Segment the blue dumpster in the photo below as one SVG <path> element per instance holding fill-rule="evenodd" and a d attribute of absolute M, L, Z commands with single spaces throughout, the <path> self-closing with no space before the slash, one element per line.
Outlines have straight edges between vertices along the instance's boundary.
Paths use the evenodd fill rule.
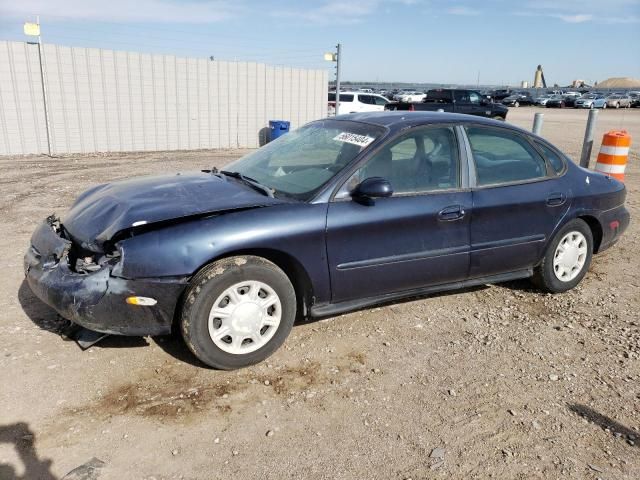
<path fill-rule="evenodd" d="M 289 132 L 290 125 L 290 121 L 272 120 L 269 121 L 270 135 L 270 142 Z"/>

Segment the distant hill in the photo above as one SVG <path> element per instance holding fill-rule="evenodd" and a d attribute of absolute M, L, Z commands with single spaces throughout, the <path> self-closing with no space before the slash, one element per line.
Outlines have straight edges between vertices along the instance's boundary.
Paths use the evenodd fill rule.
<path fill-rule="evenodd" d="M 637 79 L 629 77 L 613 77 L 605 80 L 597 84 L 597 88 L 640 88 L 640 79 Z"/>

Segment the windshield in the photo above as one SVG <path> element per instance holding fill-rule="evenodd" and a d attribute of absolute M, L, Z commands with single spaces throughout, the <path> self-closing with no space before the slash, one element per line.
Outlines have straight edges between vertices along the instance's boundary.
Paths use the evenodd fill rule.
<path fill-rule="evenodd" d="M 307 201 L 326 183 L 346 166 L 363 150 L 386 131 L 383 127 L 344 120 L 322 120 L 307 125 L 284 135 L 265 146 L 227 166 L 224 170 L 240 173 L 274 190 L 276 196 L 281 195 L 288 196 Z"/>

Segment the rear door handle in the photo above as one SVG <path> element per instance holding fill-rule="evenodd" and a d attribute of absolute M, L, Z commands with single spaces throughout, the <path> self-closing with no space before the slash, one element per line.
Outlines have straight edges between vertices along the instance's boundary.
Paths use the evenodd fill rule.
<path fill-rule="evenodd" d="M 463 218 L 465 214 L 464 208 L 460 205 L 454 205 L 445 208 L 441 210 L 438 214 L 438 219 L 441 221 L 453 221 L 458 220 Z"/>
<path fill-rule="evenodd" d="M 549 206 L 559 206 L 564 204 L 567 198 L 565 194 L 561 193 L 552 193 L 547 197 L 546 204 Z"/>

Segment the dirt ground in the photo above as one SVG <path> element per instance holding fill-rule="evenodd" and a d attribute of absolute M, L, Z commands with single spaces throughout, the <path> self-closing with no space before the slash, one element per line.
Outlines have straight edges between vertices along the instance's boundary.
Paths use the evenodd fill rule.
<path fill-rule="evenodd" d="M 43 156 L 0 158 L 0 210 L 3 219 L 0 258 L 0 478 L 57 479 L 91 459 L 100 459 L 69 477 L 111 479 L 287 479 L 563 478 L 640 479 L 640 222 L 640 110 L 599 112 L 596 151 L 604 130 L 626 127 L 635 140 L 627 173 L 628 203 L 633 222 L 619 245 L 595 257 L 589 274 L 578 289 L 562 295 L 544 295 L 523 281 L 422 298 L 296 326 L 284 347 L 265 363 L 237 372 L 220 372 L 201 367 L 177 338 L 110 338 L 84 352 L 58 334 L 61 322 L 53 311 L 35 299 L 23 282 L 22 257 L 35 226 L 52 211 L 62 213 L 79 193 L 95 183 L 136 175 L 219 166 L 240 153 L 236 151 L 80 155 L 53 159 Z M 574 158 L 579 157 L 587 111 L 520 108 L 510 111 L 509 121 L 529 129 L 536 111 L 545 113 L 544 135 Z"/>

